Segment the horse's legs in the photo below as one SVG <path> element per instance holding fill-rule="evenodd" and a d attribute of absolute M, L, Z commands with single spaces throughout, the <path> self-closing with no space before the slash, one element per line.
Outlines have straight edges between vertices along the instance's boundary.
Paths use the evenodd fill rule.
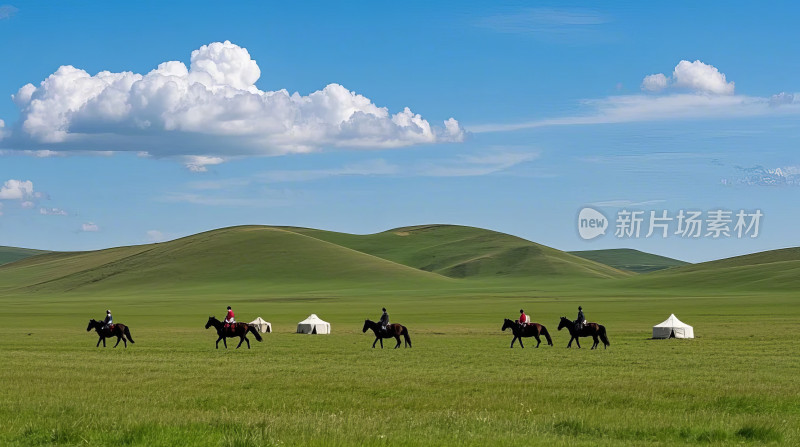
<path fill-rule="evenodd" d="M 594 343 L 593 344 L 592 349 L 594 349 L 598 346 L 599 342 L 598 337 L 595 335 L 593 335 L 593 339 Z"/>
<path fill-rule="evenodd" d="M 103 339 L 102 338 L 104 349 L 106 346 L 106 339 L 104 336 Z"/>
<path fill-rule="evenodd" d="M 571 336 L 571 338 L 568 343 L 567 348 L 570 348 L 572 343 L 575 338 L 574 336 Z"/>
<path fill-rule="evenodd" d="M 538 348 L 541 342 L 540 337 L 538 335 L 534 335 L 535 339 L 537 340 L 537 344 L 535 348 Z"/>
<path fill-rule="evenodd" d="M 236 349 L 238 349 L 241 345 L 244 342 L 245 338 L 244 336 L 240 336 L 240 341 L 237 346 Z"/>
<path fill-rule="evenodd" d="M 579 337 L 574 337 L 574 339 L 579 350 L 581 347 L 579 341 Z"/>
<path fill-rule="evenodd" d="M 400 336 L 396 334 L 395 336 L 397 343 L 394 349 L 400 348 L 401 344 Z"/>
<path fill-rule="evenodd" d="M 379 339 L 376 335 L 376 338 L 373 343 L 372 348 L 375 348 L 376 343 L 377 343 Z"/>
<path fill-rule="evenodd" d="M 515 342 L 517 339 L 517 338 L 515 335 L 514 338 L 512 340 L 510 348 L 513 348 L 513 346 Z"/>
<path fill-rule="evenodd" d="M 226 339 L 227 338 L 223 336 L 222 339 L 225 349 L 229 349 L 227 347 Z"/>
<path fill-rule="evenodd" d="M 99 347 L 100 343 L 103 339 L 102 337 L 103 336 L 99 337 L 96 347 Z"/>
<path fill-rule="evenodd" d="M 381 349 L 383 349 L 383 345 L 382 338 L 378 339 L 380 340 Z"/>
<path fill-rule="evenodd" d="M 121 339 L 118 335 L 117 340 L 116 344 L 112 347 L 116 348 L 119 343 Z"/>
<path fill-rule="evenodd" d="M 519 346 L 520 345 L 523 350 L 524 348 L 523 341 L 522 337 L 518 337 L 519 342 Z"/>

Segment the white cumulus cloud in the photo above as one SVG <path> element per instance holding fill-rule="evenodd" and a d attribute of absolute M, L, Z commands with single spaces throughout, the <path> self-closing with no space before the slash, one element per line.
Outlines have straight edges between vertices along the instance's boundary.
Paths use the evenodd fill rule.
<path fill-rule="evenodd" d="M 650 75 L 645 77 L 643 81 L 641 86 L 642 90 L 655 92 L 663 90 L 667 88 L 668 82 L 668 77 L 661 73 Z"/>
<path fill-rule="evenodd" d="M 87 222 L 82 224 L 81 231 L 86 232 L 98 232 L 100 227 L 96 224 L 92 222 Z"/>
<path fill-rule="evenodd" d="M 12 179 L 6 181 L 4 185 L 0 189 L 0 199 L 11 200 L 23 200 L 35 196 L 33 184 L 31 181 L 23 181 Z"/>
<path fill-rule="evenodd" d="M 681 60 L 674 69 L 671 78 L 661 73 L 646 76 L 643 80 L 641 86 L 642 90 L 656 92 L 669 88 L 687 90 L 692 92 L 719 95 L 733 95 L 735 86 L 734 81 L 728 82 L 725 74 L 720 72 L 716 67 L 704 63 L 699 60 L 692 62 Z"/>
<path fill-rule="evenodd" d="M 155 243 L 161 242 L 167 239 L 166 238 L 166 237 L 161 231 L 157 230 L 148 230 L 146 233 L 146 239 L 148 242 Z"/>
<path fill-rule="evenodd" d="M 220 164 L 224 162 L 224 159 L 220 157 L 204 156 L 184 156 L 185 161 L 185 165 L 190 171 L 195 172 L 207 172 L 207 166 Z"/>
<path fill-rule="evenodd" d="M 73 66 L 62 66 L 38 85 L 27 84 L 11 97 L 21 113 L 14 131 L 1 142 L 5 149 L 45 151 L 103 151 L 107 150 L 145 152 L 154 157 L 188 156 L 211 157 L 205 160 L 252 155 L 277 155 L 321 150 L 326 147 L 383 148 L 464 140 L 464 132 L 455 119 L 449 119 L 436 127 L 408 108 L 393 114 L 387 108 L 377 106 L 368 98 L 335 83 L 307 95 L 285 90 L 263 91 L 254 85 L 261 75 L 261 69 L 246 49 L 227 41 L 205 45 L 192 52 L 189 67 L 178 61 L 163 62 L 147 74 L 103 71 L 93 75 Z M 208 163 L 187 163 L 190 169 L 202 170 Z"/>
<path fill-rule="evenodd" d="M 65 216 L 69 214 L 64 210 L 57 208 L 40 208 L 40 214 L 43 215 L 56 215 Z"/>

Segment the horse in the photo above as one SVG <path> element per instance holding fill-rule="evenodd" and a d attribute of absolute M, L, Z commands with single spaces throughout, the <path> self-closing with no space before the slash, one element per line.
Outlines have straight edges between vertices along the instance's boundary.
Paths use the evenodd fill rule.
<path fill-rule="evenodd" d="M 559 331 L 566 326 L 571 336 L 571 338 L 566 348 L 570 348 L 573 340 L 574 340 L 580 349 L 579 337 L 585 337 L 589 336 L 593 337 L 594 343 L 591 349 L 595 349 L 599 345 L 598 336 L 604 344 L 604 350 L 611 344 L 606 334 L 606 330 L 604 326 L 596 323 L 588 323 L 584 324 L 582 329 L 576 330 L 574 322 L 562 316 L 558 328 Z"/>
<path fill-rule="evenodd" d="M 118 338 L 114 348 L 116 348 L 121 339 L 124 343 L 124 347 L 127 348 L 127 341 L 135 343 L 131 336 L 129 329 L 125 324 L 113 324 L 109 327 L 104 329 L 104 322 L 91 319 L 87 327 L 87 332 L 95 329 L 99 336 L 99 339 L 96 346 L 98 348 L 101 341 L 106 348 L 106 343 L 105 339 L 116 336 Z"/>
<path fill-rule="evenodd" d="M 400 347 L 401 343 L 400 336 L 404 336 L 405 343 L 405 347 L 412 347 L 411 342 L 407 328 L 400 324 L 391 324 L 387 325 L 387 330 L 383 331 L 380 324 L 367 319 L 364 323 L 362 333 L 365 333 L 368 329 L 372 329 L 376 338 L 371 348 L 375 348 L 376 343 L 380 341 L 381 348 L 383 349 L 383 343 L 382 339 L 387 338 L 395 338 L 397 342 L 395 348 L 396 349 Z"/>
<path fill-rule="evenodd" d="M 243 341 L 246 341 L 248 349 L 250 349 L 250 342 L 247 336 L 247 332 L 252 332 L 258 342 L 261 342 L 263 339 L 255 328 L 255 327 L 246 323 L 238 322 L 232 324 L 226 327 L 224 322 L 217 320 L 214 316 L 210 316 L 205 326 L 206 330 L 213 325 L 217 331 L 219 337 L 216 341 L 216 349 L 218 349 L 218 344 L 221 339 L 226 349 L 227 347 L 226 338 L 240 337 L 240 341 L 237 346 L 236 349 L 240 347 Z"/>
<path fill-rule="evenodd" d="M 524 327 L 519 323 L 505 318 L 502 328 L 504 332 L 507 328 L 511 328 L 514 336 L 510 347 L 513 348 L 514 342 L 519 338 L 519 345 L 523 348 L 522 337 L 534 337 L 537 341 L 536 349 L 541 344 L 540 335 L 545 335 L 548 345 L 552 346 L 553 344 L 550 335 L 545 326 L 538 323 L 529 323 Z"/>

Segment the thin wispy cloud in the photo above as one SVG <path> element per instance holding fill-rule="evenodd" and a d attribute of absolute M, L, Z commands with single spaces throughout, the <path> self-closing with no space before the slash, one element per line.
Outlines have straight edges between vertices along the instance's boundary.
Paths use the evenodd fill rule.
<path fill-rule="evenodd" d="M 11 5 L 0 5 L 0 20 L 7 19 L 11 18 L 14 15 L 19 11 L 18 8 L 15 7 Z"/>
<path fill-rule="evenodd" d="M 495 123 L 469 126 L 469 131 L 475 133 L 502 132 L 549 127 L 610 124 L 697 119 L 732 119 L 762 116 L 796 115 L 800 112 L 800 94 L 783 92 L 769 97 L 760 97 L 734 94 L 734 83 L 715 67 L 698 61 L 690 62 L 684 60 L 677 65 L 671 77 L 660 74 L 646 76 L 642 83 L 643 94 L 612 96 L 600 99 L 587 99 L 579 102 L 585 113 L 574 116 L 556 117 L 516 123 Z"/>
<path fill-rule="evenodd" d="M 800 186 L 800 166 L 790 166 L 774 168 L 766 168 L 762 166 L 746 167 L 737 166 L 736 168 L 739 173 L 738 177 L 722 180 L 722 184 L 729 185 L 760 186 Z"/>
<path fill-rule="evenodd" d="M 602 25 L 611 21 L 610 16 L 591 9 L 575 8 L 527 8 L 515 12 L 491 15 L 476 21 L 475 25 L 479 27 L 500 33 L 526 35 L 549 40 L 566 41 L 570 42 L 581 41 L 601 37 Z"/>
<path fill-rule="evenodd" d="M 595 202 L 590 204 L 591 206 L 609 208 L 639 207 L 644 206 L 661 203 L 665 202 L 665 200 L 658 199 L 654 200 L 639 201 L 625 200 L 615 200 L 603 201 Z"/>

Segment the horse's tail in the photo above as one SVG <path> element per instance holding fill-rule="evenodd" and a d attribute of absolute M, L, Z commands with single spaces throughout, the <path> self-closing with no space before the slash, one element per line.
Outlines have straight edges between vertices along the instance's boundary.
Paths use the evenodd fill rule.
<path fill-rule="evenodd" d="M 410 347 L 412 346 L 411 343 L 411 341 L 407 328 L 404 326 L 403 325 L 401 334 L 404 336 L 405 343 Z"/>
<path fill-rule="evenodd" d="M 248 331 L 254 334 L 255 337 L 257 341 L 261 342 L 263 339 L 253 325 L 248 325 Z"/>
<path fill-rule="evenodd" d="M 129 329 L 126 325 L 124 328 L 124 333 L 127 338 L 131 343 L 135 343 L 131 336 Z"/>
<path fill-rule="evenodd" d="M 606 334 L 606 330 L 604 326 L 603 325 L 599 325 L 600 333 L 599 335 L 601 340 L 604 344 L 606 346 L 610 346 L 610 342 Z"/>
<path fill-rule="evenodd" d="M 548 345 L 553 346 L 553 343 L 550 335 L 548 331 L 545 326 L 542 325 L 541 328 L 541 332 L 546 338 Z"/>

